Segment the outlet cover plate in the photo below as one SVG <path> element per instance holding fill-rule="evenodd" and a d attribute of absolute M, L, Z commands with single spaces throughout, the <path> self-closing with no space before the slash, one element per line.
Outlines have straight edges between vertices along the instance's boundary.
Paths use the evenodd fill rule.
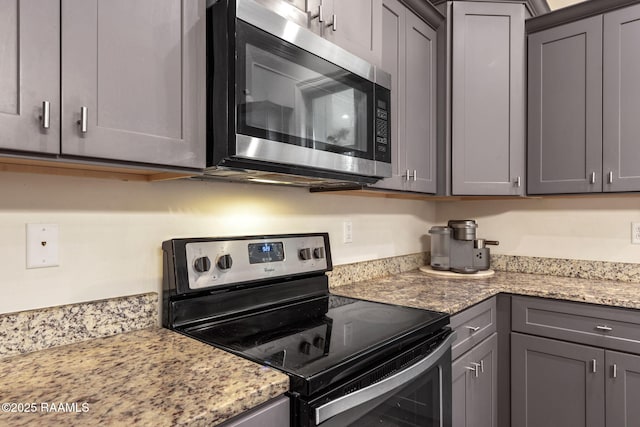
<path fill-rule="evenodd" d="M 631 225 L 631 243 L 634 244 L 640 244 L 640 222 L 632 222 Z"/>
<path fill-rule="evenodd" d="M 59 231 L 58 224 L 26 224 L 26 266 L 28 269 L 59 266 L 59 258 L 58 254 L 59 250 L 58 237 Z"/>

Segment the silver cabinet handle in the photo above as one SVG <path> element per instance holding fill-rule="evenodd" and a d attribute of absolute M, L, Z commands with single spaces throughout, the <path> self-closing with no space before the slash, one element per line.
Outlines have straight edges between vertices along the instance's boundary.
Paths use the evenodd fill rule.
<path fill-rule="evenodd" d="M 596 174 L 595 172 L 591 172 L 589 180 L 590 184 L 595 184 L 596 182 Z"/>
<path fill-rule="evenodd" d="M 472 333 L 474 333 L 480 330 L 480 327 L 469 326 L 465 326 L 465 328 L 469 329 Z"/>
<path fill-rule="evenodd" d="M 475 363 L 472 362 L 473 367 L 469 366 L 466 366 L 465 369 L 469 370 L 474 372 L 474 377 L 477 378 L 478 378 L 478 370 L 479 364 Z"/>
<path fill-rule="evenodd" d="M 592 362 L 592 372 L 595 373 L 597 372 L 597 363 L 596 359 L 593 359 Z"/>
<path fill-rule="evenodd" d="M 312 15 L 310 11 L 309 14 L 310 12 L 309 20 L 312 21 L 315 19 L 318 19 L 319 24 L 320 23 L 324 22 L 322 9 L 322 5 L 318 5 L 318 11 L 317 13 Z"/>
<path fill-rule="evenodd" d="M 612 367 L 612 378 L 617 378 L 617 364 L 613 364 Z"/>
<path fill-rule="evenodd" d="M 613 182 L 613 171 L 609 171 L 607 175 L 607 180 L 608 184 L 612 184 Z"/>
<path fill-rule="evenodd" d="M 519 176 L 517 176 L 514 183 L 515 187 L 520 188 L 521 186 L 521 177 Z"/>
<path fill-rule="evenodd" d="M 595 328 L 601 331 L 608 332 L 612 331 L 613 329 L 614 328 L 604 325 L 597 325 Z"/>
<path fill-rule="evenodd" d="M 315 415 L 316 425 L 320 425 L 325 421 L 330 418 L 388 393 L 393 390 L 403 386 L 414 380 L 421 375 L 439 364 L 441 359 L 451 347 L 452 342 L 457 338 L 455 332 L 449 335 L 441 344 L 424 358 L 412 365 L 399 372 L 392 375 L 378 382 L 361 389 L 328 402 L 320 406 L 315 409 Z"/>
<path fill-rule="evenodd" d="M 87 133 L 88 125 L 88 108 L 84 106 L 83 105 L 80 109 L 80 114 L 81 118 L 77 122 L 77 123 L 80 127 L 80 132 L 83 133 Z"/>
<path fill-rule="evenodd" d="M 412 180 L 412 179 L 415 180 L 414 176 L 409 169 L 406 170 L 406 174 L 405 176 L 407 181 Z M 414 169 L 414 173 L 416 172 Z"/>
<path fill-rule="evenodd" d="M 484 360 L 481 360 L 479 366 L 480 364 L 480 369 L 481 373 L 484 373 Z"/>
<path fill-rule="evenodd" d="M 40 116 L 41 124 L 43 129 L 49 129 L 50 127 L 50 102 L 48 101 L 43 101 L 42 104 L 42 115 Z"/>
<path fill-rule="evenodd" d="M 332 20 L 328 25 L 327 23 L 327 27 L 331 27 L 332 31 L 337 31 L 337 18 L 336 14 L 332 14 Z"/>

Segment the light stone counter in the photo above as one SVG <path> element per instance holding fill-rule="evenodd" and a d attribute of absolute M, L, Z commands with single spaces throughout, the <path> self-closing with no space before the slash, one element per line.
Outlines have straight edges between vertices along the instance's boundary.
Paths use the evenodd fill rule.
<path fill-rule="evenodd" d="M 1 426 L 178 426 L 212 426 L 288 391 L 289 382 L 287 376 L 269 368 L 261 366 L 166 329 L 150 328 L 5 358 L 0 361 L 0 402 L 21 404 L 14 409 L 35 409 L 36 413 L 11 413 L 5 404 L 0 411 Z M 56 408 L 72 412 L 45 412 L 54 404 Z"/>
<path fill-rule="evenodd" d="M 497 271 L 495 275 L 484 279 L 445 279 L 433 277 L 416 270 L 395 275 L 348 284 L 331 288 L 334 294 L 371 300 L 434 310 L 454 314 L 501 292 L 599 304 L 640 309 L 640 283 L 635 283 L 598 279 L 584 279 L 535 274 L 518 273 Z"/>

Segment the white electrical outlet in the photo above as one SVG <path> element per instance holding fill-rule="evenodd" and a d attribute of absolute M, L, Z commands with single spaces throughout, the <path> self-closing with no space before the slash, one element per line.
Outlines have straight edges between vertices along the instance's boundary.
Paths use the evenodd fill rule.
<path fill-rule="evenodd" d="M 631 225 L 631 243 L 634 244 L 640 244 L 640 222 L 632 222 Z"/>
<path fill-rule="evenodd" d="M 58 224 L 26 224 L 26 265 L 27 269 L 59 266 L 58 252 L 59 248 L 58 241 Z"/>
<path fill-rule="evenodd" d="M 353 241 L 353 230 L 352 221 L 350 220 L 345 220 L 343 223 L 343 243 L 352 243 Z"/>

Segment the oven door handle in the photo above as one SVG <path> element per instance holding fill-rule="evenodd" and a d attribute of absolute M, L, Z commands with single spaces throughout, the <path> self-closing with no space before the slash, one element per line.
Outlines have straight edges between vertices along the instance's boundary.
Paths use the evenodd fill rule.
<path fill-rule="evenodd" d="M 454 331 L 434 350 L 428 356 L 407 368 L 385 379 L 357 391 L 341 397 L 316 408 L 315 411 L 316 425 L 319 425 L 330 418 L 340 414 L 383 395 L 410 382 L 420 375 L 434 367 L 442 356 L 449 350 L 456 336 Z"/>

